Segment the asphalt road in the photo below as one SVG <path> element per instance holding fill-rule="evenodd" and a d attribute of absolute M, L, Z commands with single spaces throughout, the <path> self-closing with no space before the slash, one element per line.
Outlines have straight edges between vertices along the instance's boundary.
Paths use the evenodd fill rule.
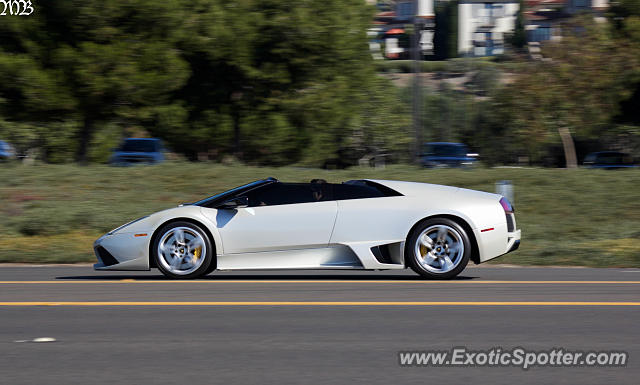
<path fill-rule="evenodd" d="M 167 281 L 155 271 L 139 273 L 95 272 L 88 266 L 27 267 L 3 265 L 0 269 L 0 384 L 117 384 L 234 383 L 319 384 L 482 383 L 637 384 L 640 373 L 640 269 L 532 268 L 470 267 L 456 281 L 422 281 L 410 272 L 217 272 L 200 281 Z M 568 350 L 629 352 L 627 367 L 537 367 L 526 370 L 514 367 L 399 367 L 397 351 L 418 350 L 447 350 L 463 345 L 472 350 L 521 347 L 539 351 L 560 347 Z M 55 342 L 31 342 L 40 337 L 55 338 Z"/>

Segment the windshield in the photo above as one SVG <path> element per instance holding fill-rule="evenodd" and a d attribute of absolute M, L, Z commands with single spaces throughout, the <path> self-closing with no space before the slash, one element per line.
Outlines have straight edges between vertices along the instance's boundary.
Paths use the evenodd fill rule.
<path fill-rule="evenodd" d="M 199 201 L 192 204 L 198 206 L 210 207 L 214 204 L 222 200 L 226 197 L 239 192 L 246 190 L 248 190 L 272 180 L 268 179 L 266 180 L 260 180 L 256 181 L 240 186 L 231 189 L 209 197 Z"/>
<path fill-rule="evenodd" d="M 463 146 L 448 144 L 430 144 L 426 146 L 426 155 L 434 156 L 455 157 L 465 157 L 467 152 L 465 147 Z"/>
<path fill-rule="evenodd" d="M 126 140 L 121 147 L 121 151 L 126 152 L 154 152 L 158 151 L 157 148 L 157 141 L 149 140 Z"/>

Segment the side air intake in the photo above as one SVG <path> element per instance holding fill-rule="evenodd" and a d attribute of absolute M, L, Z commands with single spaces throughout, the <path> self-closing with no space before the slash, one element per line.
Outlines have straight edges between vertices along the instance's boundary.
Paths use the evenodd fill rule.
<path fill-rule="evenodd" d="M 107 251 L 104 247 L 100 246 L 99 246 L 95 248 L 95 252 L 97 256 L 102 262 L 105 266 L 111 266 L 119 263 L 116 258 Z"/>
<path fill-rule="evenodd" d="M 388 264 L 403 264 L 403 252 L 404 242 L 397 242 L 395 243 L 385 244 L 372 247 L 371 251 L 374 256 L 379 263 Z"/>

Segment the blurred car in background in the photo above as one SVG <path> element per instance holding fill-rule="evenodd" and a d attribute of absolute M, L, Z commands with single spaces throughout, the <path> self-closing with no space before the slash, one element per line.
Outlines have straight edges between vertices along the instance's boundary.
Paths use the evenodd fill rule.
<path fill-rule="evenodd" d="M 156 138 L 128 138 L 123 141 L 121 146 L 115 149 L 109 161 L 110 164 L 115 165 L 150 164 L 155 164 L 163 162 L 165 160 L 162 142 Z"/>
<path fill-rule="evenodd" d="M 584 159 L 583 163 L 584 167 L 593 168 L 614 169 L 619 168 L 633 168 L 638 167 L 631 155 L 625 153 L 614 151 L 604 151 L 600 152 L 589 153 Z"/>
<path fill-rule="evenodd" d="M 470 154 L 466 145 L 461 143 L 441 142 L 432 142 L 425 144 L 423 152 L 421 156 L 421 164 L 425 167 L 469 167 L 474 165 L 477 160 L 477 154 Z"/>
<path fill-rule="evenodd" d="M 6 161 L 14 158 L 15 153 L 11 145 L 4 141 L 0 141 L 0 161 Z"/>

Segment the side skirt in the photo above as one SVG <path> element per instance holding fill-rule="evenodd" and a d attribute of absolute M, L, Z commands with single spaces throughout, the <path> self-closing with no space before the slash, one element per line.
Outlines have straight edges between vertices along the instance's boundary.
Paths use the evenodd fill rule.
<path fill-rule="evenodd" d="M 260 252 L 219 255 L 217 258 L 217 270 L 241 270 L 264 269 L 363 269 L 363 265 L 350 247 L 343 245 L 332 245 L 330 246 L 321 248 L 299 249 L 283 250 Z"/>

